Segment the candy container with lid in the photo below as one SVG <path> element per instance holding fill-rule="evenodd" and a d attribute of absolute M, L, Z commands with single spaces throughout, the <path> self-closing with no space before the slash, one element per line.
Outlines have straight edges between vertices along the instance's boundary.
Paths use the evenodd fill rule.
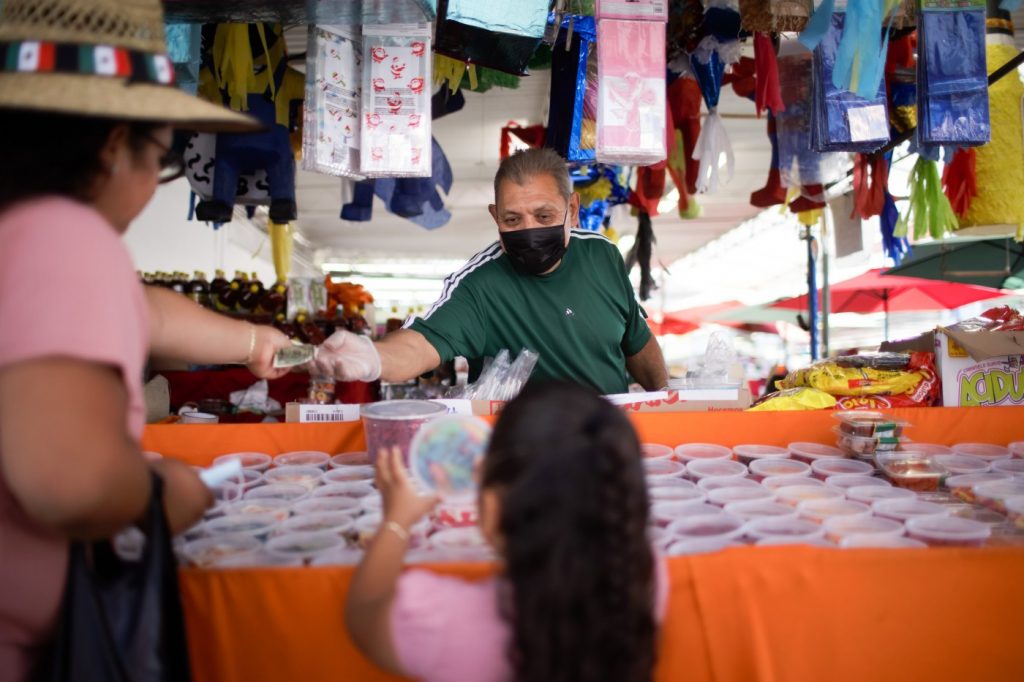
<path fill-rule="evenodd" d="M 650 514 L 653 521 L 656 526 L 663 527 L 667 526 L 670 522 L 687 514 L 687 509 L 691 509 L 696 506 L 703 506 L 704 500 L 704 494 L 696 490 L 690 490 L 695 496 L 686 500 L 677 500 L 656 502 L 651 505 L 651 510 Z"/>
<path fill-rule="evenodd" d="M 945 455 L 950 455 L 954 454 L 952 448 L 944 445 L 927 443 L 921 443 L 916 441 L 911 444 L 907 444 L 907 448 L 926 456 Z"/>
<path fill-rule="evenodd" d="M 401 452 L 404 463 L 409 464 L 409 448 L 414 437 L 422 425 L 447 413 L 447 409 L 443 404 L 422 400 L 394 400 L 362 405 L 360 410 L 367 444 L 367 452 L 372 464 L 381 450 L 389 450 L 396 446 Z"/>
<path fill-rule="evenodd" d="M 824 486 L 825 484 L 822 480 L 804 476 L 797 476 L 792 475 L 788 476 L 771 476 L 766 478 L 761 481 L 761 485 L 770 490 L 776 491 L 781 488 L 791 486 Z"/>
<path fill-rule="evenodd" d="M 905 522 L 910 519 L 931 516 L 949 516 L 949 510 L 944 506 L 920 500 L 916 499 L 898 499 L 880 500 L 873 503 L 872 508 L 877 516 L 901 522 Z"/>
<path fill-rule="evenodd" d="M 833 415 L 840 422 L 839 427 L 844 433 L 860 437 L 899 437 L 907 423 L 879 412 L 865 411 L 849 411 L 847 412 L 838 412 Z"/>
<path fill-rule="evenodd" d="M 652 443 L 641 443 L 641 455 L 646 459 L 672 459 L 674 456 L 674 449 L 664 444 Z"/>
<path fill-rule="evenodd" d="M 797 511 L 801 518 L 820 524 L 829 518 L 841 516 L 846 517 L 853 517 L 870 516 L 871 508 L 864 504 L 839 498 L 832 499 L 819 499 L 805 500 L 797 504 Z"/>
<path fill-rule="evenodd" d="M 910 490 L 889 486 L 883 486 L 871 485 L 869 486 L 857 486 L 846 489 L 846 497 L 850 500 L 870 505 L 879 500 L 894 499 L 915 499 L 917 494 Z"/>
<path fill-rule="evenodd" d="M 304 562 L 312 560 L 329 552 L 342 548 L 345 544 L 345 540 L 339 534 L 329 531 L 315 531 L 311 532 L 291 531 L 274 537 L 267 541 L 266 551 L 273 555 L 290 559 L 299 559 Z"/>
<path fill-rule="evenodd" d="M 279 523 L 278 515 L 268 513 L 234 514 L 222 516 L 204 523 L 202 529 L 205 534 L 210 536 L 225 535 L 244 535 L 259 539 L 265 538 Z"/>
<path fill-rule="evenodd" d="M 1008 521 L 1008 516 L 987 508 L 974 505 L 965 505 L 961 508 L 953 509 L 951 515 L 984 523 L 994 528 L 1004 526 Z"/>
<path fill-rule="evenodd" d="M 649 490 L 656 488 L 669 487 L 695 487 L 694 482 L 678 477 L 654 477 L 646 476 L 645 481 Z"/>
<path fill-rule="evenodd" d="M 845 490 L 855 487 L 862 486 L 892 487 L 890 483 L 883 479 L 872 476 L 857 474 L 838 474 L 827 477 L 825 481 L 827 485 Z"/>
<path fill-rule="evenodd" d="M 695 486 L 706 493 L 716 489 L 726 487 L 764 488 L 761 484 L 754 480 L 737 476 L 711 476 L 700 479 Z"/>
<path fill-rule="evenodd" d="M 781 536 L 775 536 L 771 537 L 766 537 L 756 541 L 755 546 L 801 545 L 828 548 L 835 548 L 835 545 L 824 537 L 819 537 L 808 539 L 795 539 L 791 537 Z"/>
<path fill-rule="evenodd" d="M 245 558 L 253 560 L 262 548 L 262 543 L 257 539 L 248 535 L 234 535 L 228 534 L 199 539 L 187 542 L 182 545 L 180 553 L 187 563 L 198 568 L 208 569 L 224 565 L 233 559 L 237 560 Z"/>
<path fill-rule="evenodd" d="M 326 452 L 316 451 L 294 451 L 292 452 L 283 453 L 273 458 L 273 465 L 276 467 L 293 466 L 302 466 L 315 467 L 326 470 L 330 457 Z"/>
<path fill-rule="evenodd" d="M 930 457 L 934 464 L 948 472 L 951 475 L 956 475 L 980 473 L 986 473 L 990 468 L 990 462 L 981 458 L 970 455 L 954 454 L 946 455 L 934 455 Z M 915 446 L 915 452 L 919 452 Z"/>
<path fill-rule="evenodd" d="M 1020 458 L 1024 458 L 1024 441 L 1014 441 L 1016 442 L 1009 443 L 1007 447 L 1011 453 L 1013 457 Z"/>
<path fill-rule="evenodd" d="M 945 475 L 945 471 L 934 464 L 929 457 L 925 457 L 914 453 L 890 453 L 884 455 L 880 453 L 875 459 L 888 480 L 896 486 L 920 492 L 934 491 L 938 490 L 940 481 Z"/>
<path fill-rule="evenodd" d="M 293 503 L 290 508 L 296 516 L 315 513 L 328 512 L 342 512 L 354 517 L 363 512 L 359 504 L 358 499 L 353 497 L 335 496 L 337 497 L 313 497 Z"/>
<path fill-rule="evenodd" d="M 653 503 L 659 501 L 673 501 L 677 500 L 684 501 L 690 500 L 697 496 L 703 497 L 704 493 L 691 484 L 689 487 L 675 486 L 659 486 L 648 489 L 648 498 Z"/>
<path fill-rule="evenodd" d="M 758 500 L 764 500 L 771 501 L 774 497 L 774 493 L 766 488 L 760 487 L 731 487 L 727 486 L 711 490 L 707 495 L 708 502 L 715 505 L 723 507 L 729 503 Z"/>
<path fill-rule="evenodd" d="M 973 489 L 975 485 L 988 482 L 1003 480 L 1009 480 L 1013 477 L 1007 474 L 999 472 L 990 472 L 979 474 L 970 474 L 951 476 L 945 479 L 943 483 L 952 495 L 965 502 L 974 504 L 975 500 Z"/>
<path fill-rule="evenodd" d="M 670 477 L 680 477 L 684 475 L 686 468 L 684 464 L 672 460 L 656 459 L 643 461 L 646 476 L 649 478 Z"/>
<path fill-rule="evenodd" d="M 800 485 L 788 486 L 776 490 L 776 498 L 778 502 L 795 507 L 801 502 L 808 500 L 839 499 L 844 497 L 844 491 L 826 486 Z"/>
<path fill-rule="evenodd" d="M 280 483 L 281 484 L 270 484 L 253 488 L 245 492 L 243 499 L 250 500 L 270 498 L 274 498 L 295 501 L 305 498 L 309 495 L 309 491 L 306 487 L 301 485 Z"/>
<path fill-rule="evenodd" d="M 1004 503 L 1009 519 L 1014 523 L 1017 528 L 1024 530 L 1024 496 L 1013 496 L 1005 500 Z"/>
<path fill-rule="evenodd" d="M 739 462 L 728 460 L 692 460 L 686 464 L 686 472 L 693 478 L 698 480 L 707 477 L 716 476 L 745 477 L 747 473 L 747 467 Z"/>
<path fill-rule="evenodd" d="M 748 520 L 759 518 L 775 518 L 780 517 L 797 518 L 798 514 L 794 508 L 787 505 L 780 504 L 771 500 L 755 500 L 753 501 L 733 502 L 725 505 L 724 511 L 734 514 Z"/>
<path fill-rule="evenodd" d="M 358 499 L 358 503 L 361 510 L 368 513 L 381 512 L 383 503 L 382 497 L 378 494 L 368 495 Z"/>
<path fill-rule="evenodd" d="M 731 449 L 720 445 L 704 443 L 690 443 L 678 445 L 675 449 L 675 454 L 678 459 L 684 462 L 688 462 L 693 460 L 713 459 L 711 460 L 731 459 L 733 454 Z"/>
<path fill-rule="evenodd" d="M 279 522 L 285 520 L 290 516 L 292 502 L 278 498 L 265 498 L 244 500 L 232 503 L 225 508 L 225 515 L 253 514 L 272 514 Z"/>
<path fill-rule="evenodd" d="M 930 546 L 981 546 L 991 535 L 991 528 L 986 524 L 976 521 L 956 517 L 942 516 L 928 516 L 908 520 L 905 524 L 907 533 L 910 537 L 924 542 Z"/>
<path fill-rule="evenodd" d="M 681 539 L 716 539 L 727 541 L 740 537 L 743 533 L 745 522 L 741 517 L 722 511 L 717 513 L 688 515 L 673 521 L 667 527 L 669 533 Z"/>
<path fill-rule="evenodd" d="M 214 466 L 235 458 L 239 459 L 243 468 L 262 472 L 266 470 L 270 467 L 272 460 L 271 455 L 259 452 L 238 452 L 227 454 L 217 457 L 213 461 Z"/>
<path fill-rule="evenodd" d="M 267 484 L 290 484 L 302 486 L 308 491 L 319 486 L 324 473 L 319 467 L 307 466 L 295 466 L 290 465 L 272 468 L 264 474 L 264 479 Z"/>
<path fill-rule="evenodd" d="M 471 499 L 475 496 L 476 486 L 475 472 L 482 461 L 491 435 L 491 425 L 477 417 L 462 415 L 449 415 L 433 420 L 423 425 L 414 438 L 410 447 L 410 468 L 414 479 L 422 488 L 448 499 Z M 672 450 L 667 448 L 669 459 Z"/>
<path fill-rule="evenodd" d="M 753 540 L 758 541 L 767 538 L 775 538 L 782 537 L 794 542 L 800 542 L 823 538 L 825 533 L 819 524 L 804 519 L 787 517 L 773 517 L 756 519 L 748 522 L 745 529 L 745 534 Z"/>
<path fill-rule="evenodd" d="M 356 482 L 334 483 L 327 484 L 313 490 L 311 497 L 316 498 L 343 497 L 361 498 L 370 495 L 377 494 L 375 489 L 368 481 L 360 481 Z"/>
<path fill-rule="evenodd" d="M 334 468 L 329 470 L 324 473 L 321 480 L 323 484 L 356 482 L 363 481 L 369 482 L 374 480 L 375 472 L 374 467 L 367 465 L 353 465 Z"/>
<path fill-rule="evenodd" d="M 955 454 L 972 456 L 980 458 L 990 462 L 1001 459 L 1009 459 L 1012 455 L 1008 447 L 998 445 L 983 443 L 959 443 L 953 445 L 952 448 Z"/>
<path fill-rule="evenodd" d="M 925 548 L 929 546 L 922 541 L 907 537 L 870 534 L 856 534 L 843 537 L 838 544 L 843 548 L 871 548 L 894 549 L 904 549 Z"/>
<path fill-rule="evenodd" d="M 754 461 L 765 459 L 784 459 L 788 457 L 789 453 L 787 449 L 775 446 L 759 444 L 742 444 L 734 447 L 733 452 L 737 460 L 742 463 L 749 466 Z"/>
<path fill-rule="evenodd" d="M 702 538 L 693 538 L 689 539 L 677 539 L 666 547 L 665 552 L 666 556 L 680 556 L 713 553 L 729 547 L 740 545 L 727 539 L 713 538 L 708 539 Z"/>
<path fill-rule="evenodd" d="M 335 512 L 318 512 L 299 515 L 285 521 L 278 527 L 276 534 L 283 534 L 291 532 L 328 532 L 343 536 L 350 534 L 353 530 L 355 521 L 352 516 L 343 512 L 333 511 Z"/>
<path fill-rule="evenodd" d="M 841 543 L 842 539 L 852 536 L 865 536 L 898 537 L 903 535 L 904 531 L 903 523 L 898 521 L 866 515 L 858 515 L 854 516 L 834 516 L 823 521 L 823 527 L 827 538 L 834 542 Z"/>
<path fill-rule="evenodd" d="M 846 474 L 869 475 L 875 470 L 869 463 L 856 460 L 841 458 L 827 458 L 820 459 L 811 464 L 812 474 L 815 478 L 823 480 L 831 476 Z"/>
<path fill-rule="evenodd" d="M 1018 478 L 1024 477 L 1024 459 L 1014 459 L 995 460 L 991 465 L 992 472 L 1006 473 Z"/>
<path fill-rule="evenodd" d="M 1009 498 L 1024 495 L 1024 480 L 1016 479 L 988 482 L 975 485 L 972 489 L 977 503 L 1003 514 L 1007 512 L 1005 501 Z"/>
<path fill-rule="evenodd" d="M 367 451 L 352 451 L 350 452 L 338 453 L 331 458 L 329 464 L 330 468 L 339 468 L 349 466 L 364 466 L 370 464 L 370 459 Z"/>
<path fill-rule="evenodd" d="M 759 481 L 770 476 L 811 476 L 811 467 L 804 462 L 791 459 L 766 458 L 752 461 L 749 467 L 750 474 L 754 479 Z"/>
<path fill-rule="evenodd" d="M 902 439 L 896 437 L 874 436 L 868 437 L 854 436 L 837 428 L 837 446 L 846 454 L 856 457 L 866 459 L 877 453 L 894 451 L 903 443 Z"/>
<path fill-rule="evenodd" d="M 811 442 L 796 442 L 788 444 L 787 448 L 793 459 L 809 464 L 812 464 L 815 460 L 823 458 L 841 458 L 847 456 L 843 451 L 833 446 Z"/>

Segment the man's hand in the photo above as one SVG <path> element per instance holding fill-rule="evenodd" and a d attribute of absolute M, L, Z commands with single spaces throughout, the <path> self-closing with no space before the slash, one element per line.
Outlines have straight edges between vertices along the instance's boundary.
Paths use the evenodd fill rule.
<path fill-rule="evenodd" d="M 319 347 L 315 358 L 310 365 L 311 369 L 331 376 L 342 381 L 356 381 L 371 382 L 381 378 L 381 358 L 373 342 L 368 337 L 341 330 L 333 334 Z"/>
<path fill-rule="evenodd" d="M 273 368 L 273 359 L 276 351 L 292 346 L 288 337 L 279 330 L 271 326 L 265 325 L 253 325 L 250 332 L 254 337 L 253 349 L 250 360 L 247 365 L 248 369 L 255 375 L 262 379 L 275 379 L 288 373 L 289 368 Z"/>

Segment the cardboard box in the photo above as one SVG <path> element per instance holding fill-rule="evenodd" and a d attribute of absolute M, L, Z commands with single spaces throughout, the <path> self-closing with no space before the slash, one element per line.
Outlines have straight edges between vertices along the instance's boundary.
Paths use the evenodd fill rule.
<path fill-rule="evenodd" d="M 750 407 L 752 403 L 751 392 L 745 386 L 735 389 L 695 389 L 610 395 L 604 396 L 627 412 L 641 412 L 646 413 L 661 412 L 718 411 L 741 411 Z M 507 403 L 499 400 L 447 400 L 435 400 L 448 406 L 450 414 L 469 414 L 477 416 L 493 416 L 499 414 Z"/>
<path fill-rule="evenodd" d="M 988 406 L 1024 404 L 1024 333 L 1016 332 L 964 331 L 955 327 L 937 329 L 934 335 L 934 346 L 937 368 L 942 384 L 943 405 L 948 406 Z"/>

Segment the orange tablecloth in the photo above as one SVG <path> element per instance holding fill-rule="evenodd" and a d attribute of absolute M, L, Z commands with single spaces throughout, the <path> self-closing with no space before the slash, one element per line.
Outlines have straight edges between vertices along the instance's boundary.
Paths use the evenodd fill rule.
<path fill-rule="evenodd" d="M 718 553 L 670 559 L 671 599 L 661 638 L 658 680 L 857 680 L 1020 680 L 1024 669 L 1024 547 L 908 550 L 839 550 L 805 547 L 742 547 Z M 358 654 L 343 631 L 342 608 L 352 572 L 351 567 L 182 572 L 182 586 L 195 680 L 214 682 L 292 680 L 389 680 Z M 147 428 L 142 446 L 202 465 L 220 453 L 250 449 L 273 453 L 303 448 L 338 451 L 364 446 L 359 424 L 334 425 L 275 425 L 159 426 Z M 747 442 L 783 444 L 796 440 L 831 442 L 834 421 L 828 413 L 677 413 L 633 416 L 643 440 L 670 443 L 708 441 L 731 445 Z M 1024 408 L 938 408 L 894 411 L 914 424 L 907 435 L 921 442 L 983 441 L 1001 443 L 1024 439 Z M 450 565 L 437 568 L 471 578 L 485 575 L 491 568 L 481 565 Z"/>

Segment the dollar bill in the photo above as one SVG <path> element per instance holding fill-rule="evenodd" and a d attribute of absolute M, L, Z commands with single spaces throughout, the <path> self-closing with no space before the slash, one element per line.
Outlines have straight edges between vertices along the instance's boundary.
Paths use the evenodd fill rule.
<path fill-rule="evenodd" d="M 308 344 L 297 344 L 290 347 L 281 349 L 276 352 L 273 359 L 273 368 L 288 368 L 298 366 L 311 361 L 315 358 L 316 352 L 316 346 Z"/>

